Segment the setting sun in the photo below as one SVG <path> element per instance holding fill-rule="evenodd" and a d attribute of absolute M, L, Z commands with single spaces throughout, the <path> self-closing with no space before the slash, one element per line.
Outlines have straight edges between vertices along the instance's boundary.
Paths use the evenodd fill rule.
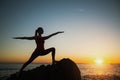
<path fill-rule="evenodd" d="M 103 64 L 103 60 L 101 59 L 97 59 L 95 60 L 96 64 Z"/>

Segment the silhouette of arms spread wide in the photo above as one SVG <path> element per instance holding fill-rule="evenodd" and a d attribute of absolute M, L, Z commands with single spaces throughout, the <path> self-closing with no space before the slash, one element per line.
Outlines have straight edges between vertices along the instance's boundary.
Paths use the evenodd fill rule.
<path fill-rule="evenodd" d="M 54 33 L 50 35 L 44 37 L 45 40 L 51 37 L 60 33 L 64 33 L 64 31 L 60 31 L 55 33 Z"/>
<path fill-rule="evenodd" d="M 30 40 L 34 40 L 34 36 L 32 37 L 15 37 L 12 39 L 25 39 Z"/>
<path fill-rule="evenodd" d="M 30 40 L 34 40 L 35 38 L 36 36 L 37 38 L 37 29 L 35 32 L 35 36 L 29 37 L 13 37 L 13 39 L 21 39 Z M 47 36 L 43 37 L 44 39 L 45 40 L 51 37 L 60 33 L 64 33 L 64 31 L 58 31 L 58 32 L 51 34 Z"/>

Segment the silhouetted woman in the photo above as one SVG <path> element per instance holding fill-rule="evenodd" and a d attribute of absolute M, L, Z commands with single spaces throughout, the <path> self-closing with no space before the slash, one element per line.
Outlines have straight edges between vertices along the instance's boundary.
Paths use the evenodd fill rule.
<path fill-rule="evenodd" d="M 31 40 L 35 40 L 37 46 L 36 47 L 36 48 L 32 54 L 29 60 L 25 63 L 24 64 L 20 70 L 21 73 L 25 67 L 29 64 L 36 58 L 39 56 L 42 56 L 47 54 L 51 52 L 52 52 L 52 64 L 56 63 L 55 62 L 55 48 L 54 47 L 47 49 L 44 48 L 44 44 L 46 39 L 48 39 L 53 36 L 59 33 L 63 33 L 63 31 L 54 33 L 48 36 L 42 37 L 42 35 L 44 32 L 42 28 L 40 26 L 35 32 L 35 36 L 31 37 L 14 37 L 14 39 L 24 39 Z"/>

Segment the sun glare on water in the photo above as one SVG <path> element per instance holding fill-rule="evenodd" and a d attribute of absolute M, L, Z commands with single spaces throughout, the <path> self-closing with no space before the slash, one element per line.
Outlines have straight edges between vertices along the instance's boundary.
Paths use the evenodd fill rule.
<path fill-rule="evenodd" d="M 101 59 L 96 59 L 95 62 L 97 64 L 103 64 L 103 60 Z"/>

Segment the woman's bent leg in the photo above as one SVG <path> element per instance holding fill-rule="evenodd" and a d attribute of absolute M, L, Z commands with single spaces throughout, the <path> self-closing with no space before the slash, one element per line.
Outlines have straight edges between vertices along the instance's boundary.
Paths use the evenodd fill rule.
<path fill-rule="evenodd" d="M 55 48 L 51 48 L 52 54 L 52 64 L 55 64 Z"/>
<path fill-rule="evenodd" d="M 45 55 L 51 52 L 52 52 L 52 64 L 55 64 L 55 48 L 53 47 L 45 50 Z"/>

